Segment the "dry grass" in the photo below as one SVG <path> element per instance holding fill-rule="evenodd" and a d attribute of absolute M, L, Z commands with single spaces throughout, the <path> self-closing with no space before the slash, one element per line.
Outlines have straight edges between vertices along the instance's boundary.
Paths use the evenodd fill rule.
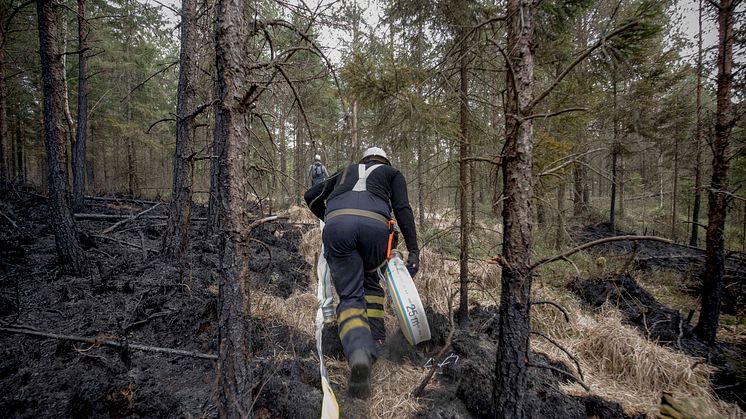
<path fill-rule="evenodd" d="M 286 214 L 289 218 L 289 221 L 293 223 L 317 223 L 318 220 L 308 208 L 304 206 L 293 205 L 287 210 Z"/>
<path fill-rule="evenodd" d="M 538 306 L 532 311 L 534 328 L 541 331 L 558 342 L 578 359 L 584 375 L 585 383 L 591 387 L 593 394 L 618 403 L 629 413 L 643 413 L 653 417 L 658 411 L 658 406 L 663 391 L 672 392 L 678 399 L 689 401 L 695 417 L 719 417 L 744 418 L 744 414 L 737 406 L 725 403 L 715 397 L 708 379 L 715 369 L 701 360 L 656 344 L 643 337 L 636 329 L 622 324 L 621 315 L 615 308 L 605 307 L 600 312 L 591 314 L 584 312 L 571 296 L 557 294 L 548 288 L 534 293 L 534 299 L 547 299 L 560 302 L 570 315 L 570 323 L 566 322 L 559 311 L 549 306 Z M 538 336 L 532 336 L 531 344 L 533 349 L 546 354 L 553 359 L 562 360 L 572 371 L 576 371 L 576 367 L 566 354 L 549 342 Z M 586 394 L 582 387 L 576 384 L 562 385 L 562 389 L 570 394 L 579 395 Z"/>
<path fill-rule="evenodd" d="M 570 318 L 569 324 L 560 311 L 548 305 L 537 305 L 532 310 L 532 327 L 557 341 L 577 357 L 583 370 L 585 381 L 596 395 L 618 403 L 629 413 L 644 413 L 649 416 L 656 415 L 662 391 L 669 391 L 689 406 L 696 417 L 716 417 L 745 418 L 739 407 L 719 401 L 713 394 L 708 380 L 713 368 L 700 360 L 657 345 L 642 337 L 636 330 L 621 323 L 621 316 L 615 308 L 607 308 L 597 313 L 589 313 L 583 310 L 576 298 L 563 288 L 566 282 L 576 275 L 575 268 L 569 264 L 558 263 L 541 268 L 541 277 L 534 288 L 532 300 L 554 300 L 566 309 Z M 326 359 L 327 366 L 342 412 L 354 412 L 356 416 L 376 418 L 407 417 L 426 407 L 409 396 L 426 371 L 420 366 L 398 365 L 382 360 L 375 365 L 373 373 L 373 393 L 370 400 L 364 401 L 348 398 L 346 392 L 348 369 L 346 362 Z M 299 250 L 312 267 L 310 288 L 283 299 L 256 292 L 252 295 L 256 315 L 281 322 L 293 328 L 312 334 L 316 308 L 315 290 L 316 286 L 315 265 L 320 245 L 320 229 L 314 228 L 304 234 Z M 423 248 L 420 272 L 415 279 L 424 305 L 432 307 L 435 311 L 448 315 L 449 298 L 455 308 L 458 298 L 458 261 Z M 469 266 L 473 275 L 470 297 L 471 303 L 494 304 L 499 298 L 500 270 L 498 266 L 474 260 Z M 532 336 L 531 344 L 533 349 L 566 363 L 571 370 L 576 371 L 573 362 L 559 349 L 542 338 Z M 593 273 L 598 269 L 593 258 L 585 255 L 575 255 L 572 260 L 584 276 Z M 309 210 L 294 206 L 288 211 L 293 222 L 315 222 Z M 661 283 L 650 291 L 657 297 L 676 292 L 675 282 L 672 278 Z M 585 391 L 577 384 L 566 384 L 561 387 L 567 394 L 586 395 Z M 395 317 L 387 312 L 387 326 L 391 329 L 397 327 Z M 443 385 L 437 380 L 432 380 L 430 387 Z M 608 269 L 615 269 L 614 261 L 610 261 Z M 664 303 L 675 303 L 663 298 Z"/>

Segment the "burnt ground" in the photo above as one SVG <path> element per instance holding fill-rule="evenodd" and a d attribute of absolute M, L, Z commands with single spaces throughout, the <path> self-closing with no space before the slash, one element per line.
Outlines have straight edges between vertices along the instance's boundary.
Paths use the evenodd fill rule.
<path fill-rule="evenodd" d="M 589 250 L 594 253 L 601 254 L 625 255 L 634 256 L 633 266 L 638 269 L 647 271 L 664 270 L 672 270 L 682 273 L 682 290 L 695 295 L 699 294 L 704 273 L 705 250 L 678 244 L 674 245 L 652 241 L 641 241 L 637 242 L 620 241 L 601 244 Z M 728 314 L 738 314 L 739 310 L 743 311 L 746 306 L 746 254 L 739 252 L 726 252 L 726 270 L 724 280 L 724 292 L 722 301 L 721 312 Z M 609 224 L 604 222 L 586 226 L 574 234 L 576 241 L 582 243 L 614 236 L 633 234 L 619 230 L 612 230 Z"/>
<path fill-rule="evenodd" d="M 165 262 L 153 250 L 144 254 L 142 247 L 158 250 L 166 220 L 146 218 L 128 223 L 109 236 L 132 245 L 122 244 L 93 237 L 114 222 L 83 219 L 77 222 L 92 269 L 89 275 L 80 278 L 67 275 L 58 265 L 44 198 L 27 192 L 0 190 L 0 210 L 17 224 L 17 228 L 0 216 L 0 326 L 88 337 L 213 354 L 217 351 L 216 286 L 217 253 L 203 234 L 200 222 L 195 222 L 189 252 L 182 262 Z M 149 352 L 123 350 L 67 341 L 0 332 L 0 417 L 216 417 L 214 398 L 214 361 Z M 273 320 L 252 319 L 255 338 L 251 348 L 256 382 L 254 412 L 260 418 L 319 417 L 321 397 L 313 337 Z M 443 385 L 426 388 L 421 400 L 426 407 L 418 417 L 489 417 L 495 354 L 496 307 L 474 308 L 470 333 L 456 333 L 451 344 L 452 361 L 433 378 Z M 297 252 L 302 230 L 285 222 L 272 222 L 255 229 L 252 244 L 252 286 L 282 298 L 308 286 L 310 268 Z M 544 368 L 530 368 L 529 408 L 531 415 L 552 418 L 625 417 L 620 405 L 594 397 L 571 397 L 559 391 L 559 384 L 570 378 Z M 398 334 L 389 339 L 391 361 L 421 366 L 445 344 L 450 324 L 444 315 L 429 312 L 433 340 L 414 350 Z M 153 204 L 88 200 L 84 213 L 134 215 Z M 324 333 L 326 354 L 339 357 L 339 343 L 335 333 Z M 532 362 L 569 371 L 562 363 L 550 361 L 540 354 L 532 354 Z M 167 208 L 163 204 L 147 215 L 164 216 Z M 195 207 L 193 217 L 205 217 L 205 208 Z"/>
<path fill-rule="evenodd" d="M 217 254 L 201 232 L 201 223 L 195 223 L 188 255 L 182 263 L 165 262 L 154 251 L 144 255 L 140 245 L 157 251 L 165 226 L 165 219 L 141 219 L 126 224 L 107 236 L 136 245 L 129 246 L 93 237 L 114 222 L 77 220 L 91 269 L 85 277 L 69 276 L 59 267 L 52 233 L 48 225 L 46 199 L 26 192 L 4 190 L 0 192 L 0 210 L 17 224 L 17 228 L 0 216 L 0 327 L 10 327 L 185 350 L 213 354 L 217 352 L 216 287 Z M 0 417 L 213 417 L 217 414 L 213 398 L 214 360 L 94 346 L 89 344 L 0 332 Z M 321 400 L 317 362 L 314 357 L 313 336 L 272 321 L 253 319 L 254 339 L 252 346 L 256 381 L 254 410 L 258 417 L 318 417 Z M 264 243 L 252 242 L 252 285 L 282 298 L 309 284 L 309 267 L 297 251 L 302 231 L 287 223 L 273 221 L 257 228 L 252 237 Z M 86 200 L 85 213 L 131 215 L 153 204 Z M 276 362 L 275 353 L 284 349 L 296 357 Z M 166 215 L 166 205 L 162 205 L 146 215 Z M 193 217 L 206 217 L 206 208 L 195 207 Z"/>
<path fill-rule="evenodd" d="M 419 413 L 417 417 L 428 418 L 444 418 L 461 417 L 461 409 L 465 409 L 470 415 L 480 418 L 492 417 L 494 406 L 492 398 L 497 336 L 496 331 L 498 311 L 496 306 L 477 306 L 470 313 L 470 332 L 458 332 L 454 335 L 449 353 L 451 357 L 450 362 L 442 367 L 437 374 L 437 378 L 443 385 L 441 390 L 426 390 L 422 398 L 431 402 L 427 409 Z M 570 396 L 559 390 L 559 385 L 572 379 L 572 374 L 563 362 L 549 360 L 545 355 L 533 352 L 530 357 L 530 363 L 537 365 L 549 366 L 565 372 L 564 374 L 544 368 L 529 368 L 528 390 L 526 407 L 527 417 L 556 418 L 628 418 L 619 404 L 595 396 L 583 397 Z M 437 315 L 429 318 L 434 339 L 438 344 L 445 342 L 449 326 L 445 316 Z"/>
<path fill-rule="evenodd" d="M 733 343 L 720 342 L 712 349 L 697 339 L 689 320 L 678 311 L 669 308 L 659 302 L 627 273 L 588 279 L 576 278 L 567 285 L 588 307 L 595 309 L 607 303 L 617 307 L 622 314 L 625 323 L 636 328 L 649 339 L 689 355 L 706 359 L 719 369 L 713 377 L 713 387 L 718 395 L 726 401 L 738 403 L 742 409 L 746 408 L 746 340 Z M 635 268 L 654 274 L 655 270 L 668 269 L 682 273 L 682 287 L 698 296 L 703 267 L 704 255 L 703 251 L 689 247 L 655 242 L 640 242 L 637 246 L 628 242 L 613 242 L 598 246 L 593 252 L 617 254 L 626 253 L 635 256 Z M 722 312 L 742 315 L 746 298 L 746 268 L 742 254 L 731 253 L 727 260 L 726 292 Z M 618 231 L 612 233 L 607 224 L 603 223 L 586 227 L 577 237 L 583 242 L 615 235 L 628 234 Z"/>

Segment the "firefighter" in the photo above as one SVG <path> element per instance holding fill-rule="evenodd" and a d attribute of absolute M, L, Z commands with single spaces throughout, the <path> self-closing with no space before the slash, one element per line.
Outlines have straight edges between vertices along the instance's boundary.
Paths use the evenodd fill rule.
<path fill-rule="evenodd" d="M 305 192 L 304 199 L 313 213 L 326 222 L 323 232 L 323 243 L 333 282 L 340 299 L 337 309 L 337 319 L 340 337 L 350 369 L 348 392 L 355 397 L 364 398 L 370 395 L 370 375 L 372 363 L 378 358 L 386 338 L 384 322 L 384 293 L 379 281 L 378 270 L 386 263 L 388 239 L 394 224 L 389 222 L 393 213 L 404 238 L 408 252 L 407 269 L 413 277 L 419 269 L 419 256 L 413 212 L 409 203 L 405 178 L 398 170 L 392 167 L 384 150 L 373 146 L 365 151 L 359 163 L 350 165 Z"/>
<path fill-rule="evenodd" d="M 324 181 L 329 175 L 326 167 L 322 164 L 321 160 L 321 156 L 317 154 L 314 157 L 314 161 L 309 168 L 309 174 L 310 186 L 314 186 Z"/>

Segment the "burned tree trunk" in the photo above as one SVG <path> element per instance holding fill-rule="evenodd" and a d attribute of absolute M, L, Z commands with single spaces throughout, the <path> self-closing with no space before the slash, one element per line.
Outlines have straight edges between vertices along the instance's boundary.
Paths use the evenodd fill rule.
<path fill-rule="evenodd" d="M 470 230 L 471 224 L 469 220 L 470 178 L 469 172 L 470 166 L 467 160 L 469 152 L 469 139 L 468 132 L 469 116 L 468 93 L 468 63 L 467 58 L 466 31 L 461 29 L 460 41 L 461 39 L 460 56 L 460 84 L 459 97 L 460 101 L 459 162 L 459 204 L 460 226 L 460 269 L 459 273 L 460 293 L 458 322 L 460 327 L 467 328 L 469 320 L 468 305 L 468 295 L 469 271 L 468 267 Z"/>
<path fill-rule="evenodd" d="M 195 91 L 194 79 L 197 65 L 195 56 L 196 34 L 196 0 L 183 0 L 181 15 L 181 41 L 180 64 L 177 103 L 176 144 L 174 160 L 172 196 L 166 230 L 163 239 L 163 254 L 167 257 L 175 258 L 180 257 L 187 247 L 189 238 L 189 228 L 192 206 L 192 187 L 193 169 L 192 148 L 194 132 L 194 118 L 191 114 L 193 110 Z"/>
<path fill-rule="evenodd" d="M 7 88 L 4 69 L 5 65 L 5 28 L 0 26 L 0 183 L 5 182 L 9 180 L 8 167 L 6 163 L 8 136 L 7 109 Z M 0 18 L 4 19 L 5 17 L 3 13 L 0 13 Z M 4 24 L 1 21 L 0 25 Z"/>
<path fill-rule="evenodd" d="M 67 164 L 65 149 L 64 108 L 64 94 L 62 87 L 65 82 L 64 70 L 58 37 L 60 33 L 58 25 L 59 21 L 58 5 L 50 0 L 37 0 L 37 6 L 44 103 L 44 134 L 48 168 L 48 201 L 50 213 L 50 223 L 55 236 L 57 252 L 61 263 L 67 265 L 74 274 L 80 274 L 84 271 L 85 259 L 77 234 L 76 228 L 69 204 Z"/>
<path fill-rule="evenodd" d="M 734 121 L 731 114 L 731 89 L 732 83 L 734 6 L 738 2 L 731 0 L 722 0 L 718 6 L 719 36 L 716 117 L 714 142 L 712 144 L 712 174 L 710 188 L 708 192 L 708 224 L 706 232 L 706 253 L 701 312 L 695 331 L 700 339 L 711 344 L 715 343 L 718 325 L 725 266 L 724 251 L 724 232 L 728 201 L 728 179 L 730 134 Z"/>
<path fill-rule="evenodd" d="M 221 233 L 218 313 L 219 349 L 217 364 L 217 395 L 219 416 L 223 418 L 240 418 L 251 417 L 253 378 L 250 364 L 251 350 L 249 280 L 248 257 L 246 243 L 245 211 L 241 200 L 246 193 L 244 169 L 247 165 L 245 151 L 248 147 L 245 106 L 240 99 L 245 95 L 247 75 L 244 70 L 246 63 L 244 48 L 247 40 L 245 16 L 254 14 L 245 10 L 247 3 L 241 0 L 219 0 L 216 6 L 216 22 L 215 37 L 218 101 L 215 129 L 216 142 L 224 144 L 218 159 L 220 164 L 218 191 L 222 229 Z"/>
<path fill-rule="evenodd" d="M 508 0 L 506 17 L 507 38 L 506 89 L 505 111 L 506 119 L 506 142 L 502 168 L 505 199 L 503 211 L 503 271 L 502 275 L 494 394 L 495 416 L 501 418 L 522 418 L 528 415 L 524 410 L 524 399 L 527 386 L 530 324 L 530 292 L 531 288 L 530 267 L 533 216 L 531 205 L 533 190 L 532 165 L 533 143 L 533 125 L 531 119 L 523 119 L 524 112 L 531 112 L 527 108 L 533 98 L 534 1 L 530 0 Z"/>
<path fill-rule="evenodd" d="M 699 221 L 701 206 L 701 196 L 702 178 L 701 173 L 702 145 L 702 124 L 701 117 L 702 105 L 701 101 L 702 83 L 702 58 L 703 54 L 702 47 L 702 0 L 700 0 L 698 7 L 699 14 L 698 17 L 698 46 L 697 69 L 696 104 L 696 136 L 695 140 L 696 148 L 695 171 L 694 194 L 694 199 L 692 213 L 691 236 L 688 244 L 697 248 L 698 244 Z"/>
<path fill-rule="evenodd" d="M 73 190 L 73 203 L 76 210 L 82 208 L 83 204 L 86 169 L 87 114 L 87 77 L 86 72 L 87 34 L 85 12 L 85 0 L 78 0 L 78 53 L 79 57 L 77 119 L 77 128 L 75 141 L 72 154 Z"/>

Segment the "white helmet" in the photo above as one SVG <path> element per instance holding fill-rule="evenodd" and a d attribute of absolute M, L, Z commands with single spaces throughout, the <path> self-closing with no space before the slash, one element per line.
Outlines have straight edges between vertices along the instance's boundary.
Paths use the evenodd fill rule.
<path fill-rule="evenodd" d="M 314 156 L 314 160 L 316 161 L 320 161 L 321 160 L 321 156 L 317 154 Z"/>
<path fill-rule="evenodd" d="M 384 158 L 388 160 L 386 152 L 381 148 L 377 147 L 369 147 L 363 154 L 363 159 L 370 156 L 379 156 Z"/>

